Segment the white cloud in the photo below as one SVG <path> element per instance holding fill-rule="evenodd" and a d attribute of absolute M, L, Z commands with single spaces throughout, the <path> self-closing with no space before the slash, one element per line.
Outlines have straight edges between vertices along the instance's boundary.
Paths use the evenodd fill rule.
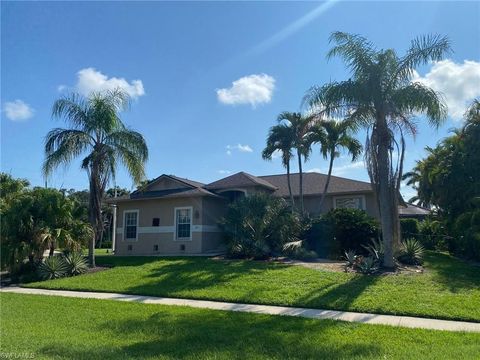
<path fill-rule="evenodd" d="M 90 68 L 81 69 L 77 74 L 77 82 L 74 89 L 81 94 L 87 96 L 92 92 L 98 92 L 120 88 L 131 96 L 131 98 L 135 99 L 146 94 L 141 80 L 133 80 L 129 83 L 125 78 L 110 77 L 95 69 L 90 67 Z M 67 87 L 61 84 L 58 88 L 59 91 L 63 91 Z"/>
<path fill-rule="evenodd" d="M 233 150 L 236 150 L 240 152 L 246 152 L 250 153 L 254 151 L 253 150 L 249 145 L 243 145 L 239 143 L 240 144 L 234 145 L 227 145 L 226 147 L 226 151 L 227 155 L 231 155 Z"/>
<path fill-rule="evenodd" d="M 347 174 L 349 171 L 357 169 L 361 169 L 365 167 L 365 165 L 364 161 L 358 161 L 354 162 L 339 166 L 334 166 L 332 170 L 332 175 L 341 176 Z M 329 173 L 328 172 L 328 168 L 323 169 L 321 168 L 313 168 L 306 171 L 309 172 L 317 172 L 325 174 Z"/>
<path fill-rule="evenodd" d="M 7 118 L 12 121 L 24 121 L 32 117 L 34 113 L 34 109 L 30 105 L 19 99 L 9 102 L 5 102 L 3 110 Z"/>
<path fill-rule="evenodd" d="M 219 170 L 217 171 L 219 174 L 226 175 L 230 174 L 233 172 L 229 170 Z"/>
<path fill-rule="evenodd" d="M 243 77 L 233 82 L 231 88 L 224 88 L 216 90 L 218 102 L 219 101 L 224 104 L 230 105 L 245 104 L 249 104 L 254 108 L 257 104 L 268 103 L 271 101 L 274 89 L 275 89 L 275 80 L 273 77 L 266 74 L 255 74 Z"/>
<path fill-rule="evenodd" d="M 439 92 L 443 95 L 448 107 L 449 115 L 455 120 L 461 120 L 466 109 L 470 102 L 475 98 L 480 96 L 480 62 L 465 60 L 463 64 L 454 62 L 448 59 L 432 63 L 432 67 L 428 73 L 423 77 L 415 72 L 413 80 L 420 82 L 430 87 Z"/>
<path fill-rule="evenodd" d="M 277 149 L 277 150 L 274 151 L 271 156 L 273 160 L 274 159 L 277 159 L 282 157 L 282 153 L 281 151 Z"/>

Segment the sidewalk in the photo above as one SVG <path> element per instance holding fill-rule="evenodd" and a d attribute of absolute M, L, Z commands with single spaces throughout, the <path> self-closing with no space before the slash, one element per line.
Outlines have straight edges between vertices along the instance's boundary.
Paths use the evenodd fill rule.
<path fill-rule="evenodd" d="M 480 323 L 465 322 L 412 317 L 338 311 L 277 306 L 245 304 L 212 301 L 157 297 L 109 293 L 52 290 L 36 289 L 13 287 L 0 288 L 0 292 L 7 293 L 13 293 L 43 295 L 109 300 L 126 301 L 130 301 L 151 304 L 186 306 L 197 308 L 230 311 L 275 315 L 292 316 L 316 319 L 329 319 L 370 324 L 378 324 L 411 328 L 421 328 L 434 330 L 457 331 L 480 332 Z"/>

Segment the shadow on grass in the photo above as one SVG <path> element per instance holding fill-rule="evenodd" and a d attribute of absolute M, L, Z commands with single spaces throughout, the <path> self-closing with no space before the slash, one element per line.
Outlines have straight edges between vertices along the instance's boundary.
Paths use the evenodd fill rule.
<path fill-rule="evenodd" d="M 466 262 L 444 253 L 439 253 L 427 252 L 425 259 L 425 267 L 427 272 L 430 272 L 434 280 L 447 288 L 452 292 L 458 292 L 466 290 L 476 290 L 480 289 L 480 267 L 470 265 Z"/>
<path fill-rule="evenodd" d="M 221 286 L 237 278 L 248 276 L 254 274 L 260 274 L 266 270 L 272 271 L 285 269 L 285 265 L 237 260 L 227 261 L 221 261 L 204 258 L 176 258 L 153 265 L 143 277 L 150 280 L 139 285 L 128 288 L 128 293 L 153 295 L 161 293 L 167 293 L 174 294 L 178 292 L 201 290 Z"/>
<path fill-rule="evenodd" d="M 366 290 L 377 282 L 380 276 L 376 275 L 361 275 L 359 274 L 348 281 L 339 285 L 329 287 L 326 291 L 320 293 L 316 291 L 313 291 L 297 300 L 298 304 L 308 307 L 331 309 L 350 309 L 354 301 Z"/>
<path fill-rule="evenodd" d="M 126 341 L 115 346 L 106 344 L 100 348 L 86 348 L 79 346 L 66 346 L 55 342 L 41 349 L 42 355 L 62 358 L 91 359 L 146 358 L 158 357 L 175 359 L 188 358 L 243 359 L 255 358 L 304 359 L 308 358 L 327 359 L 339 359 L 364 357 L 381 358 L 383 350 L 371 341 L 365 342 L 354 338 L 344 331 L 345 325 L 331 321 L 308 321 L 290 318 L 281 318 L 270 316 L 244 316 L 240 314 L 220 312 L 194 313 L 185 310 L 173 315 L 161 311 L 143 319 L 134 318 L 108 321 L 93 329 L 93 332 L 105 332 L 115 339 L 125 339 Z"/>

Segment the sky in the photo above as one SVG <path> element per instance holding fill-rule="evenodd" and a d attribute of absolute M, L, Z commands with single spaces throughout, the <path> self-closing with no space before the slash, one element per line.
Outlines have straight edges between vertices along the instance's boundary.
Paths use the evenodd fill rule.
<path fill-rule="evenodd" d="M 27 178 L 33 186 L 46 184 L 40 168 L 44 159 L 44 137 L 51 128 L 66 126 L 61 120 L 51 119 L 51 109 L 55 100 L 73 91 L 82 94 L 120 87 L 130 94 L 132 101 L 131 110 L 120 114 L 126 124 L 144 135 L 150 151 L 145 173 L 149 179 L 164 174 L 173 174 L 207 183 L 240 171 L 258 175 L 284 173 L 280 160 L 262 161 L 261 154 L 269 128 L 276 123 L 276 116 L 283 111 L 301 111 L 302 98 L 311 86 L 349 79 L 349 73 L 340 59 L 327 60 L 325 56 L 329 48 L 328 37 L 334 30 L 363 35 L 380 48 L 393 48 L 400 54 L 407 50 L 411 40 L 418 35 L 436 33 L 448 36 L 454 51 L 445 60 L 419 67 L 415 79 L 442 93 L 449 106 L 449 118 L 438 130 L 430 128 L 424 118 L 418 117 L 418 135 L 408 140 L 405 167 L 407 171 L 425 154 L 424 147 L 434 145 L 462 123 L 462 115 L 469 101 L 480 96 L 480 2 L 393 2 L 335 1 L 323 2 L 7 2 L 1 1 L 1 170 L 16 177 Z M 69 167 L 57 169 L 48 180 L 48 185 L 59 188 L 84 189 L 88 187 L 87 175 L 81 170 L 79 161 L 74 161 Z M 369 180 L 362 159 L 353 163 L 345 153 L 335 161 L 333 175 L 362 180 Z M 312 157 L 303 167 L 308 171 L 327 172 L 327 161 L 320 157 L 318 148 L 314 146 Z M 115 184 L 130 189 L 134 186 L 124 170 L 119 169 Z M 413 196 L 413 189 L 402 187 L 405 197 Z M 366 134 L 360 131 L 356 136 L 364 144 Z"/>

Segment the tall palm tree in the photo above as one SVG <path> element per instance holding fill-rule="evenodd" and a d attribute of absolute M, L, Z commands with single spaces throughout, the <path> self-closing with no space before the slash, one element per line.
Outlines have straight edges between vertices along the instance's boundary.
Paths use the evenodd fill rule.
<path fill-rule="evenodd" d="M 351 135 L 353 128 L 351 121 L 321 120 L 311 128 L 309 136 L 312 144 L 320 144 L 320 151 L 325 160 L 329 158 L 329 166 L 327 178 L 321 198 L 320 203 L 320 209 L 322 208 L 328 189 L 334 162 L 334 159 L 340 156 L 340 150 L 345 148 L 352 157 L 352 161 L 355 161 L 360 155 L 362 151 L 362 146 L 358 140 Z"/>
<path fill-rule="evenodd" d="M 294 209 L 294 200 L 291 186 L 290 167 L 290 162 L 294 155 L 293 151 L 295 139 L 292 129 L 285 124 L 280 124 L 270 128 L 266 146 L 262 153 L 262 158 L 265 160 L 271 160 L 273 155 L 277 151 L 281 153 L 282 165 L 287 169 L 287 181 L 292 212 Z"/>
<path fill-rule="evenodd" d="M 277 120 L 280 124 L 284 124 L 290 128 L 293 133 L 294 148 L 296 149 L 298 162 L 299 174 L 299 186 L 300 212 L 302 216 L 304 213 L 303 188 L 303 179 L 302 158 L 307 162 L 311 149 L 308 142 L 308 135 L 311 127 L 315 120 L 315 114 L 304 115 L 297 112 L 283 112 L 278 116 Z"/>
<path fill-rule="evenodd" d="M 416 134 L 416 124 L 411 119 L 418 113 L 425 114 L 430 124 L 438 127 L 446 117 L 446 107 L 438 94 L 430 88 L 417 82 L 412 82 L 415 67 L 430 61 L 438 61 L 451 50 L 448 39 L 437 35 L 421 37 L 413 40 L 406 54 L 400 57 L 393 49 L 378 49 L 364 37 L 341 32 L 334 32 L 329 39 L 335 44 L 328 54 L 328 58 L 335 56 L 341 57 L 351 71 L 351 77 L 348 81 L 332 82 L 321 87 L 313 87 L 305 98 L 311 106 L 320 107 L 326 116 L 344 116 L 358 125 L 366 128 L 368 132 L 365 157 L 368 172 L 376 194 L 381 220 L 385 251 L 384 266 L 394 267 L 393 251 L 400 238 L 398 214 L 399 192 L 405 146 L 404 133 Z"/>
<path fill-rule="evenodd" d="M 94 235 L 89 245 L 89 266 L 95 266 L 94 249 L 96 240 L 100 239 L 103 229 L 101 206 L 107 184 L 114 179 L 118 162 L 122 163 L 136 184 L 144 178 L 144 165 L 148 157 L 148 150 L 144 139 L 141 134 L 126 127 L 119 117 L 119 112 L 126 109 L 129 104 L 129 96 L 121 90 L 115 90 L 98 93 L 93 93 L 86 98 L 74 93 L 56 101 L 53 106 L 52 113 L 53 118 L 63 118 L 70 128 L 55 128 L 48 133 L 45 140 L 45 150 L 46 158 L 43 165 L 43 171 L 46 177 L 56 168 L 61 165 L 66 165 L 79 156 L 86 155 L 82 160 L 81 166 L 87 173 L 89 181 L 89 220 L 94 230 Z"/>

